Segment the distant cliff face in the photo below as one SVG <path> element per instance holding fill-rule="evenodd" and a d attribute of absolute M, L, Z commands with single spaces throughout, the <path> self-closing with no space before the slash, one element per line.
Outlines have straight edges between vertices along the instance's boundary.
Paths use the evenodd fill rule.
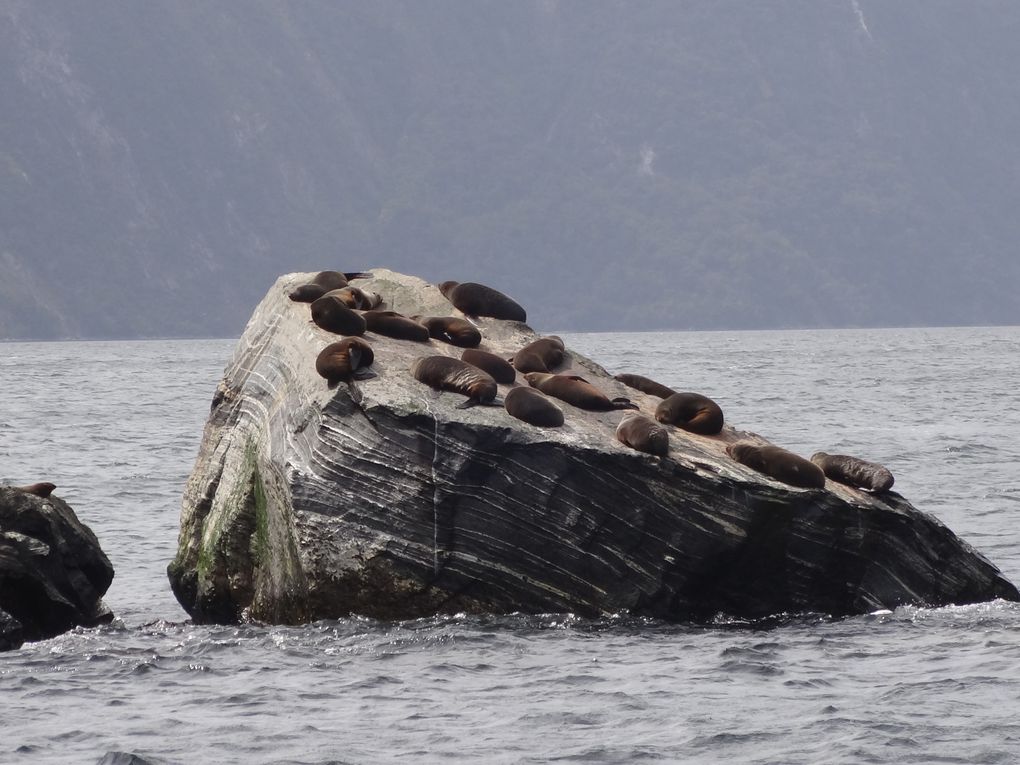
<path fill-rule="evenodd" d="M 195 1 L 60 3 L 0 1 L 0 337 L 219 336 L 239 333 L 254 304 L 281 271 L 387 266 L 437 281 L 448 278 L 489 282 L 526 304 L 535 326 L 565 329 L 697 328 L 1018 322 L 1020 157 L 1020 49 L 1015 44 L 1020 7 L 1007 1 L 966 4 L 923 0 L 759 3 L 428 2 L 207 4 Z"/>

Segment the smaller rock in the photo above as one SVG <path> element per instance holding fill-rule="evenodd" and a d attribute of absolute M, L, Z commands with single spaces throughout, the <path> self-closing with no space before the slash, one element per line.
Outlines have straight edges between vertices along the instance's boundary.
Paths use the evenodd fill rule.
<path fill-rule="evenodd" d="M 73 510 L 61 498 L 51 495 L 47 499 L 14 487 L 0 487 L 0 650 L 16 648 L 24 641 L 50 638 L 78 626 L 94 626 L 111 621 L 113 615 L 102 599 L 113 579 L 113 568 L 90 529 L 78 520 Z"/>

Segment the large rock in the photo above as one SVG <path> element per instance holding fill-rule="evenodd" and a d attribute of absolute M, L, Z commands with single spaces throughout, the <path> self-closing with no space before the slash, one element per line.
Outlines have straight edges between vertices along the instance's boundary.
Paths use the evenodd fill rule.
<path fill-rule="evenodd" d="M 102 599 L 114 576 L 113 568 L 90 529 L 79 521 L 67 503 L 53 495 L 45 498 L 11 487 L 0 487 L 0 650 L 18 647 L 23 641 L 49 638 L 79 626 L 93 626 L 110 621 L 114 617 Z"/>
<path fill-rule="evenodd" d="M 659 459 L 623 447 L 613 436 L 622 412 L 588 413 L 563 404 L 567 424 L 556 430 L 525 425 L 497 407 L 455 408 L 463 396 L 433 393 L 407 371 L 415 357 L 437 353 L 460 356 L 460 350 L 436 341 L 424 344 L 367 335 L 374 348 L 377 378 L 330 390 L 313 368 L 318 351 L 337 338 L 310 323 L 308 305 L 291 303 L 285 295 L 311 275 L 282 276 L 254 312 L 215 396 L 200 451 L 184 495 L 178 553 L 168 570 L 174 593 L 195 620 L 295 622 L 357 613 L 386 619 L 455 611 L 612 613 L 624 610 L 673 620 L 709 618 L 719 613 L 752 618 L 783 612 L 809 611 L 843 615 L 908 604 L 936 605 L 1020 597 L 995 567 L 932 517 L 916 510 L 895 492 L 876 497 L 828 482 L 825 489 L 803 490 L 775 482 L 729 459 L 723 449 L 738 438 L 758 438 L 727 427 L 719 437 L 704 437 L 672 430 L 670 457 Z M 378 269 L 362 286 L 385 296 L 389 308 L 408 314 L 445 315 L 456 313 L 435 287 L 408 276 Z M 508 356 L 535 337 L 525 324 L 482 318 L 483 348 Z M 592 362 L 573 353 L 573 367 L 611 396 L 629 396 L 650 414 L 659 400 L 625 388 Z"/>

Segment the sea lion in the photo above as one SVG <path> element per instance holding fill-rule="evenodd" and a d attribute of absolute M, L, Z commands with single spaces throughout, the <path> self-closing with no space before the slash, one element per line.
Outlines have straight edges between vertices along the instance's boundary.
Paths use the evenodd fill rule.
<path fill-rule="evenodd" d="M 669 448 L 668 430 L 647 416 L 636 412 L 627 412 L 616 429 L 616 438 L 625 445 L 637 450 L 659 456 L 667 456 Z"/>
<path fill-rule="evenodd" d="M 367 311 L 362 314 L 367 330 L 382 335 L 392 338 L 420 342 L 427 342 L 430 338 L 428 329 L 420 323 L 408 317 L 393 311 Z"/>
<path fill-rule="evenodd" d="M 348 272 L 344 273 L 333 271 L 322 271 L 305 284 L 298 287 L 289 294 L 289 298 L 293 301 L 310 303 L 329 292 L 333 290 L 340 289 L 347 286 L 349 281 L 358 278 L 371 278 L 373 274 L 362 272 Z"/>
<path fill-rule="evenodd" d="M 466 362 L 482 369 L 491 375 L 498 383 L 507 384 L 513 384 L 516 379 L 516 372 L 511 364 L 504 359 L 495 354 L 476 349 L 467 349 L 461 354 L 461 359 Z"/>
<path fill-rule="evenodd" d="M 564 412 L 546 396 L 534 388 L 520 386 L 512 389 L 505 396 L 504 407 L 511 416 L 539 427 L 558 427 L 564 424 Z"/>
<path fill-rule="evenodd" d="M 637 405 L 625 398 L 609 399 L 604 393 L 580 376 L 572 375 L 559 375 L 537 372 L 529 372 L 524 375 L 529 384 L 547 395 L 555 397 L 581 409 L 597 411 L 606 411 L 618 409 L 638 409 Z"/>
<path fill-rule="evenodd" d="M 416 316 L 415 319 L 428 328 L 429 333 L 431 337 L 458 347 L 467 348 L 476 348 L 481 342 L 481 332 L 473 325 L 464 319 L 453 317 L 424 317 Z"/>
<path fill-rule="evenodd" d="M 310 303 L 326 294 L 329 290 L 320 285 L 308 283 L 300 286 L 290 292 L 288 296 L 291 301 L 297 302 Z"/>
<path fill-rule="evenodd" d="M 719 433 L 723 426 L 723 412 L 717 403 L 701 394 L 686 392 L 677 392 L 660 402 L 655 411 L 655 418 L 660 422 L 673 425 L 697 434 L 706 435 L 714 435 Z"/>
<path fill-rule="evenodd" d="M 437 390 L 453 392 L 468 396 L 468 400 L 457 406 L 458 410 L 478 405 L 502 405 L 503 402 L 496 399 L 497 387 L 496 381 L 486 372 L 462 360 L 446 356 L 435 355 L 416 359 L 412 364 L 410 370 L 415 379 Z"/>
<path fill-rule="evenodd" d="M 770 445 L 758 445 L 750 442 L 742 441 L 727 446 L 726 452 L 736 461 L 784 483 L 803 488 L 825 488 L 825 475 L 821 468 L 812 462 L 778 446 Z"/>
<path fill-rule="evenodd" d="M 382 303 L 382 297 L 377 293 L 363 290 L 349 285 L 340 289 L 332 290 L 326 294 L 335 296 L 350 308 L 358 310 L 372 310 Z"/>
<path fill-rule="evenodd" d="M 14 487 L 17 490 L 43 498 L 48 498 L 56 488 L 56 485 L 50 482 L 38 482 L 36 483 L 24 486 Z"/>
<path fill-rule="evenodd" d="M 890 471 L 881 464 L 868 461 L 848 455 L 831 455 L 824 452 L 817 452 L 810 458 L 811 462 L 819 466 L 827 477 L 836 482 L 856 488 L 878 493 L 890 490 L 894 483 L 894 477 Z"/>
<path fill-rule="evenodd" d="M 333 294 L 327 294 L 314 301 L 311 305 L 311 312 L 312 320 L 316 325 L 325 330 L 336 334 L 349 335 L 362 335 L 366 329 L 366 321 L 362 316 L 351 309 L 337 296 Z"/>
<path fill-rule="evenodd" d="M 348 337 L 340 341 L 328 345 L 318 354 L 315 364 L 317 373 L 328 381 L 328 388 L 334 388 L 340 382 L 350 383 L 356 379 L 365 379 L 373 376 L 367 369 L 374 361 L 374 354 L 370 345 L 359 337 Z"/>
<path fill-rule="evenodd" d="M 459 283 L 455 281 L 445 281 L 438 285 L 440 291 L 455 307 L 467 316 L 484 316 L 500 319 L 526 322 L 526 311 L 516 302 L 504 294 L 492 288 L 476 283 Z"/>
<path fill-rule="evenodd" d="M 534 372 L 548 373 L 563 363 L 565 359 L 565 347 L 561 338 L 557 336 L 545 336 L 528 344 L 514 355 L 511 362 L 515 369 L 523 373 Z"/>
<path fill-rule="evenodd" d="M 672 389 L 641 375 L 627 373 L 615 374 L 615 379 L 630 387 L 650 395 L 665 399 L 677 392 Z"/>

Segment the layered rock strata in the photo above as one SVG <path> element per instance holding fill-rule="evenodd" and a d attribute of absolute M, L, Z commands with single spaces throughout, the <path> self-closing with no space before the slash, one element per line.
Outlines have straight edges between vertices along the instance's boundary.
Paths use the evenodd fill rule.
<path fill-rule="evenodd" d="M 113 568 L 92 531 L 80 522 L 66 502 L 54 495 L 45 498 L 11 487 L 0 487 L 0 650 L 17 648 L 22 642 L 52 637 L 78 626 L 94 626 L 111 621 L 113 615 L 102 599 L 114 576 Z"/>
<path fill-rule="evenodd" d="M 728 458 L 724 448 L 738 440 L 766 441 L 727 425 L 719 435 L 703 436 L 673 428 L 666 458 L 630 450 L 614 437 L 624 411 L 588 412 L 563 404 L 565 424 L 541 429 L 511 417 L 500 407 L 457 408 L 464 396 L 433 392 L 408 372 L 416 358 L 437 353 L 458 357 L 461 350 L 441 342 L 410 342 L 365 334 L 374 349 L 374 378 L 330 390 L 314 369 L 317 353 L 338 338 L 309 322 L 308 306 L 286 299 L 310 274 L 281 276 L 254 312 L 219 385 L 183 503 L 178 554 L 167 570 L 176 596 L 196 621 L 229 622 L 249 618 L 271 622 L 295 622 L 356 614 L 385 618 L 409 618 L 441 612 L 568 612 L 595 615 L 625 611 L 672 620 L 703 620 L 719 614 L 755 618 L 785 612 L 859 613 L 906 604 L 935 605 L 1020 597 L 995 567 L 935 519 L 892 492 L 874 496 L 828 481 L 823 489 L 802 490 L 780 483 Z M 459 315 L 432 284 L 380 268 L 358 286 L 383 295 L 385 308 L 409 315 Z M 523 322 L 477 319 L 483 349 L 507 359 L 538 336 Z M 661 400 L 628 388 L 587 358 L 568 352 L 566 366 L 613 398 L 627 396 L 650 416 Z"/>

